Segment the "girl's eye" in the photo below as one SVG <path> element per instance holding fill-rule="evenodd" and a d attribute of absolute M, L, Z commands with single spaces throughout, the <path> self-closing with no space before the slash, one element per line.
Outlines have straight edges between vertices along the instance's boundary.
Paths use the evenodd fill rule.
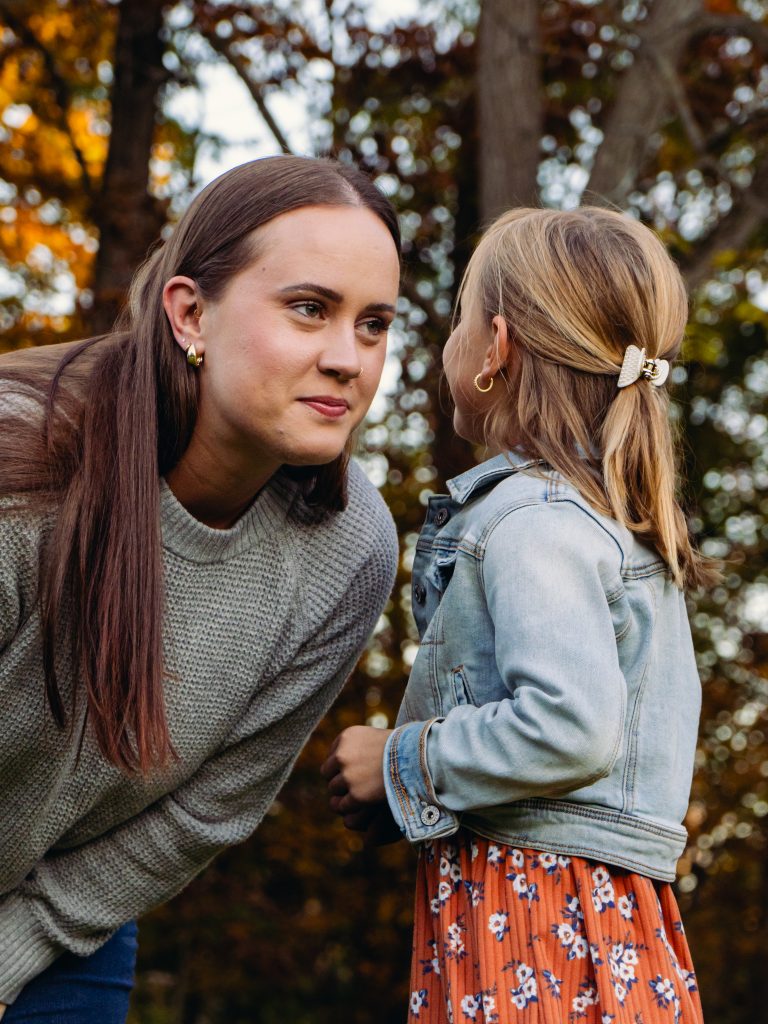
<path fill-rule="evenodd" d="M 317 318 L 322 314 L 323 310 L 322 304 L 316 301 L 310 300 L 307 300 L 293 304 L 292 308 L 307 317 L 313 319 Z"/>

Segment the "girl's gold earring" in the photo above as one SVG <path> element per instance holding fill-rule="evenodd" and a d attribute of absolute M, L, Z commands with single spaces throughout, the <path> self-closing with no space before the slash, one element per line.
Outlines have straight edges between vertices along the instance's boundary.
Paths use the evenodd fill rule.
<path fill-rule="evenodd" d="M 488 393 L 492 388 L 494 383 L 494 379 L 492 376 L 489 380 L 488 386 L 484 388 L 480 386 L 479 381 L 482 373 L 478 373 L 474 379 L 474 386 L 479 392 L 484 393 Z"/>

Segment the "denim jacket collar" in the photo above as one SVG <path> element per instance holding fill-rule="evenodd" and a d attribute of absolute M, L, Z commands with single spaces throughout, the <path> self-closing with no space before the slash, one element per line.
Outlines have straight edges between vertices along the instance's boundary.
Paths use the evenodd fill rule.
<path fill-rule="evenodd" d="M 543 460 L 528 456 L 509 450 L 487 460 L 447 482 L 447 488 L 453 500 L 460 505 L 465 503 L 478 492 L 486 489 L 512 474 L 538 464 L 543 464 Z"/>

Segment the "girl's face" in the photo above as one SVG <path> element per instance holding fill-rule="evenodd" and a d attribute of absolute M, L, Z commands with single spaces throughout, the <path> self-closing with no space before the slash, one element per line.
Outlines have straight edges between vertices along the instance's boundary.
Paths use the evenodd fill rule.
<path fill-rule="evenodd" d="M 456 433 L 473 444 L 483 443 L 483 428 L 485 417 L 494 397 L 491 392 L 481 393 L 474 385 L 475 376 L 488 370 L 487 362 L 488 348 L 492 343 L 493 335 L 473 308 L 466 294 L 461 303 L 461 318 L 446 342 L 443 352 L 444 371 L 454 404 L 453 422 Z M 488 379 L 482 378 L 479 382 L 482 387 L 488 387 Z"/>
<path fill-rule="evenodd" d="M 385 359 L 388 328 L 394 316 L 399 282 L 399 263 L 395 245 L 383 222 L 366 207 L 311 207 L 284 213 L 256 232 L 258 259 L 231 280 L 220 299 L 201 302 L 196 348 L 205 354 L 200 372 L 200 397 L 196 433 L 210 455 L 220 454 L 230 465 L 245 462 L 250 469 L 269 475 L 281 465 L 316 465 L 328 463 L 340 454 L 351 432 L 362 420 L 376 392 Z"/>

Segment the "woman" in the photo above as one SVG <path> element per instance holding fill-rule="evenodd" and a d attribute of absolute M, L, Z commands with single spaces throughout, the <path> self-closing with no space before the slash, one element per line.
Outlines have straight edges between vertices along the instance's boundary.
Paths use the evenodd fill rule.
<path fill-rule="evenodd" d="M 0 781 L 6 813 L 0 846 L 0 1001 L 9 1005 L 3 1022 L 63 1020 L 115 1022 L 125 1019 L 135 954 L 133 918 L 176 894 L 224 846 L 243 840 L 254 830 L 287 776 L 300 748 L 350 673 L 391 590 L 397 555 L 393 524 L 376 491 L 348 458 L 351 434 L 368 409 L 379 381 L 397 293 L 399 234 L 393 209 L 361 172 L 330 161 L 277 157 L 244 164 L 209 184 L 134 278 L 127 312 L 115 333 L 83 343 L 15 354 L 0 360 L 0 677 L 4 735 L 0 750 Z"/>

